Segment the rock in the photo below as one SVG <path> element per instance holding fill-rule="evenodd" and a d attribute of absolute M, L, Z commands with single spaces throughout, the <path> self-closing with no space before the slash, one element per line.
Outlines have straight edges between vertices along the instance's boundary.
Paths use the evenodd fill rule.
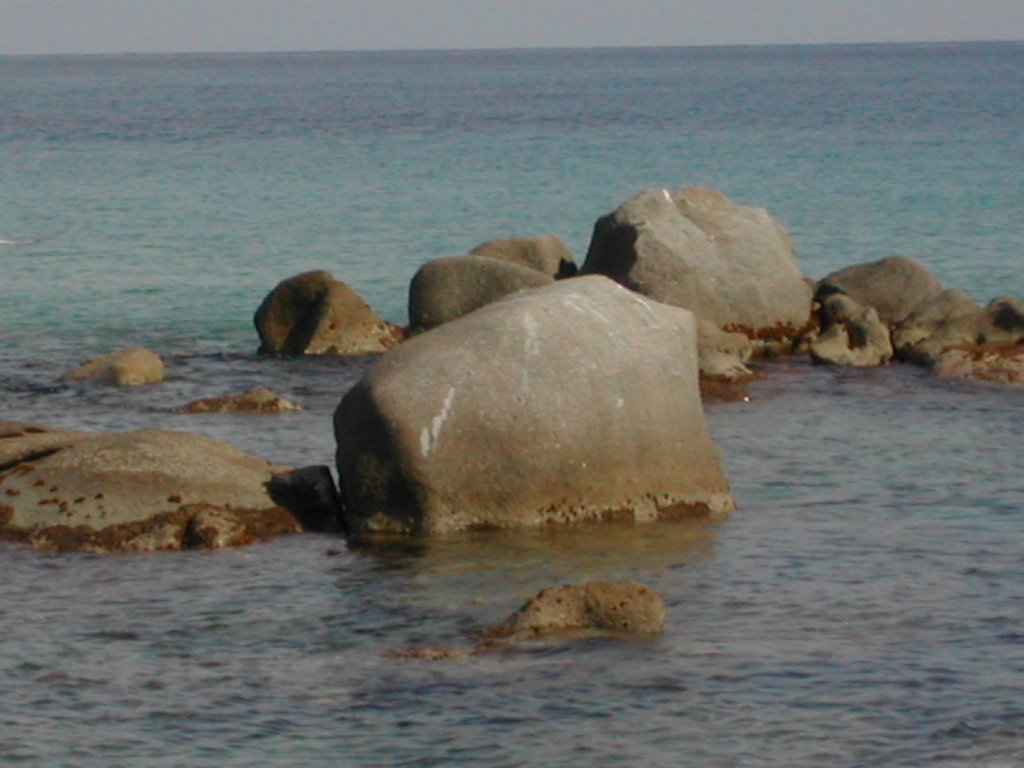
<path fill-rule="evenodd" d="M 381 320 L 365 302 L 343 282 L 337 280 L 328 271 L 313 271 L 294 276 L 281 282 L 264 300 L 253 317 L 261 342 L 259 353 L 290 355 L 352 355 L 385 351 L 397 345 L 401 339 L 401 331 Z"/>
<path fill-rule="evenodd" d="M 205 398 L 194 401 L 176 410 L 179 413 L 229 413 L 266 414 L 299 411 L 303 410 L 301 406 L 277 395 L 265 387 L 256 387 L 238 395 Z"/>
<path fill-rule="evenodd" d="M 915 259 L 901 255 L 894 255 L 877 261 L 851 266 L 830 274 L 819 282 L 816 297 L 819 302 L 824 302 L 827 297 L 838 292 L 844 293 L 860 305 L 876 309 L 882 322 L 890 326 L 902 320 L 924 302 L 942 291 L 942 284 L 925 266 Z"/>
<path fill-rule="evenodd" d="M 698 359 L 701 378 L 731 383 L 751 381 L 754 377 L 753 371 L 745 364 L 751 358 L 753 350 L 750 339 L 743 334 L 726 332 L 710 321 L 702 319 L 698 320 Z"/>
<path fill-rule="evenodd" d="M 825 299 L 819 313 L 823 330 L 811 344 L 810 351 L 812 360 L 817 363 L 850 366 L 874 366 L 884 364 L 893 357 L 893 349 L 889 331 L 874 307 L 863 307 L 846 294 L 836 293 Z"/>
<path fill-rule="evenodd" d="M 1024 340 L 1024 303 L 1014 297 L 999 297 L 983 308 L 964 292 L 956 290 L 942 292 L 920 306 L 894 329 L 893 340 L 900 360 L 932 367 L 944 351 L 953 348 L 967 349 L 978 345 L 1014 345 Z"/>
<path fill-rule="evenodd" d="M 480 244 L 470 251 L 470 255 L 478 255 L 510 261 L 539 271 L 555 279 L 560 279 L 576 275 L 577 267 L 573 255 L 559 239 L 551 234 L 533 237 L 497 239 Z"/>
<path fill-rule="evenodd" d="M 483 256 L 463 255 L 436 259 L 426 263 L 419 269 L 411 281 L 408 305 L 410 328 L 415 331 L 427 330 L 470 313 L 505 296 L 522 290 L 552 284 L 553 278 L 532 268 L 516 263 Z"/>
<path fill-rule="evenodd" d="M 341 401 L 334 418 L 339 476 L 349 529 L 354 533 L 437 533 L 459 529 L 525 526 L 605 519 L 647 520 L 695 516 L 721 516 L 734 508 L 728 484 L 706 425 L 697 385 L 696 320 L 690 312 L 644 299 L 603 278 L 595 276 L 564 281 L 511 296 L 413 339 L 384 356 Z"/>
<path fill-rule="evenodd" d="M 132 432 L 99 434 L 59 433 L 52 436 L 52 446 L 63 440 L 63 446 L 36 456 L 16 446 L 8 450 L 9 442 L 35 441 L 51 432 L 29 432 L 0 439 L 6 454 L 23 458 L 5 463 L 0 476 L 0 537 L 17 539 L 47 549 L 103 552 L 159 550 L 246 543 L 274 535 L 302 530 L 296 516 L 273 501 L 266 487 L 274 474 L 287 470 L 246 454 L 229 445 L 197 435 L 149 429 Z"/>
<path fill-rule="evenodd" d="M 274 475 L 267 486 L 273 500 L 294 513 L 305 530 L 320 532 L 333 532 L 344 531 L 341 500 L 329 467 L 322 465 L 315 465 L 300 468 L 287 472 Z"/>
<path fill-rule="evenodd" d="M 165 373 L 163 361 L 157 354 L 143 347 L 137 347 L 118 351 L 90 360 L 64 374 L 63 380 L 69 382 L 87 382 L 95 384 L 118 386 L 133 386 L 161 382 L 164 378 Z"/>
<path fill-rule="evenodd" d="M 982 344 L 968 347 L 954 347 L 944 350 L 938 354 L 933 364 L 933 369 L 940 377 L 956 379 L 972 379 L 1024 387 L 1024 344 Z"/>
<path fill-rule="evenodd" d="M 597 221 L 582 273 L 608 275 L 625 286 L 655 300 L 685 308 L 729 331 L 741 332 L 753 339 L 776 343 L 790 341 L 808 324 L 811 312 L 811 289 L 800 274 L 789 235 L 765 210 L 737 205 L 718 192 L 697 187 L 674 191 L 653 188 L 637 195 Z"/>
<path fill-rule="evenodd" d="M 621 581 L 566 586 L 546 589 L 527 602 L 506 621 L 491 628 L 487 634 L 493 638 L 529 639 L 556 633 L 574 633 L 590 630 L 618 633 L 656 635 L 663 631 L 666 613 L 664 602 L 658 594 L 649 588 L 633 582 Z"/>

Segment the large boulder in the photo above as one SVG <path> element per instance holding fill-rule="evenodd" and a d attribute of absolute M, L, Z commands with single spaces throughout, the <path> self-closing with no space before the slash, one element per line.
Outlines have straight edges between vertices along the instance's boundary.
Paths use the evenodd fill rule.
<path fill-rule="evenodd" d="M 470 254 L 505 260 L 535 269 L 556 279 L 574 276 L 578 271 L 573 255 L 559 239 L 551 234 L 532 237 L 506 238 L 488 241 L 477 246 L 471 250 Z"/>
<path fill-rule="evenodd" d="M 554 281 L 552 277 L 540 271 L 514 262 L 477 255 L 462 255 L 435 259 L 421 266 L 410 283 L 408 307 L 410 327 L 413 331 L 427 330 L 472 312 L 498 299 L 521 290 L 549 285 Z"/>
<path fill-rule="evenodd" d="M 383 321 L 357 294 L 327 271 L 313 271 L 294 276 L 279 283 L 263 301 L 253 317 L 260 339 L 259 353 L 287 355 L 318 355 L 322 354 L 351 355 L 384 351 L 397 345 L 402 337 L 399 330 Z"/>
<path fill-rule="evenodd" d="M 847 295 L 860 305 L 874 308 L 883 322 L 891 326 L 902 320 L 924 302 L 942 291 L 942 284 L 925 266 L 915 259 L 901 255 L 894 255 L 877 261 L 854 265 L 832 273 L 819 281 L 816 298 L 823 303 L 828 296 L 840 292 Z"/>
<path fill-rule="evenodd" d="M 569 280 L 511 296 L 413 339 L 383 357 L 341 401 L 334 418 L 338 466 L 348 525 L 353 532 L 434 533 L 459 529 L 524 526 L 606 519 L 648 520 L 725 514 L 734 507 L 729 487 L 706 425 L 697 382 L 696 320 L 690 312 L 647 300 L 599 276 Z"/>
<path fill-rule="evenodd" d="M 92 434 L 51 430 L 37 425 L 7 424 L 0 432 L 0 537 L 28 542 L 41 548 L 103 552 L 178 549 L 242 544 L 279 534 L 302 530 L 301 514 L 284 507 L 273 498 L 268 486 L 276 475 L 291 471 L 246 454 L 229 445 L 199 435 L 150 429 L 123 433 Z"/>
<path fill-rule="evenodd" d="M 136 347 L 121 350 L 89 360 L 64 374 L 63 381 L 76 383 L 81 382 L 114 386 L 135 386 L 160 382 L 165 378 L 164 364 L 159 355 L 143 347 Z"/>
<path fill-rule="evenodd" d="M 663 631 L 666 614 L 663 598 L 651 589 L 635 582 L 619 581 L 570 585 L 542 590 L 505 621 L 490 628 L 487 633 L 489 638 L 530 639 L 553 634 L 573 634 L 586 631 L 595 631 L 619 634 L 633 634 L 656 635 Z"/>
<path fill-rule="evenodd" d="M 893 348 L 889 330 L 874 307 L 863 307 L 844 293 L 834 293 L 824 300 L 819 311 L 822 329 L 819 335 L 811 342 L 810 349 L 812 360 L 817 363 L 850 366 L 877 366 L 887 362 L 893 357 Z"/>
<path fill-rule="evenodd" d="M 688 309 L 728 331 L 742 332 L 750 338 L 771 342 L 793 339 L 809 322 L 812 290 L 800 273 L 789 234 L 763 209 L 737 205 L 718 192 L 702 188 L 689 188 L 680 190 L 652 189 L 642 192 L 597 221 L 582 273 L 608 275 L 627 287 L 653 299 Z"/>

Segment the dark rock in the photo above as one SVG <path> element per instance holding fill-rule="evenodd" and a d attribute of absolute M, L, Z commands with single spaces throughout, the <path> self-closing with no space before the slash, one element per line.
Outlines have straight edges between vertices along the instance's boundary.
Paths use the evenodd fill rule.
<path fill-rule="evenodd" d="M 413 331 L 428 330 L 474 311 L 503 297 L 522 290 L 552 284 L 553 278 L 532 268 L 516 263 L 483 256 L 467 255 L 435 259 L 423 265 L 414 276 L 410 286 L 408 307 L 410 327 Z"/>
<path fill-rule="evenodd" d="M 559 239 L 551 234 L 526 238 L 506 238 L 489 241 L 475 247 L 469 254 L 489 257 L 510 261 L 539 271 L 555 279 L 561 279 L 575 275 L 578 271 L 573 255 Z"/>
<path fill-rule="evenodd" d="M 286 355 L 317 355 L 321 354 L 350 355 L 378 352 L 394 347 L 401 341 L 401 331 L 380 319 L 365 302 L 345 284 L 326 271 L 314 271 L 298 275 L 281 282 L 264 300 L 253 317 L 261 342 L 259 352 Z"/>

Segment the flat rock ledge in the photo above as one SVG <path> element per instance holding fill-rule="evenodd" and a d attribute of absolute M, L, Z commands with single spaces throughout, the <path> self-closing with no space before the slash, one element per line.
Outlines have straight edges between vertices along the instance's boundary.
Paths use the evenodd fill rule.
<path fill-rule="evenodd" d="M 152 429 L 121 433 L 64 432 L 39 425 L 8 421 L 0 424 L 0 540 L 16 541 L 53 551 L 130 552 L 226 547 L 252 543 L 286 533 L 336 529 L 340 511 L 332 482 L 327 489 L 312 467 L 297 471 L 248 455 L 225 443 L 186 433 Z"/>

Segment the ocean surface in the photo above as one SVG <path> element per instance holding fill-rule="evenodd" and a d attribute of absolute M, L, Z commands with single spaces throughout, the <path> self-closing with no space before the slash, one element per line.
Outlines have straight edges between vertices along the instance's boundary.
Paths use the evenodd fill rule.
<path fill-rule="evenodd" d="M 748 402 L 713 406 L 707 414 L 740 508 L 725 523 L 581 528 L 450 537 L 388 550 L 350 549 L 341 538 L 304 534 L 238 550 L 127 556 L 56 555 L 0 544 L 0 764 L 53 766 L 438 766 L 1009 767 L 1024 765 L 1024 390 L 940 380 L 910 367 L 839 371 L 794 360 L 768 363 Z M 704 185 L 768 210 L 790 230 L 807 277 L 899 252 L 919 258 L 945 283 L 983 300 L 1024 290 L 1024 43 L 989 44 L 97 57 L 0 57 L 0 417 L 96 430 L 153 426 L 202 432 L 283 464 L 333 463 L 332 410 L 373 359 L 260 359 L 251 317 L 264 295 L 285 276 L 320 267 L 349 283 L 387 319 L 403 324 L 408 281 L 420 263 L 502 236 L 554 233 L 583 261 L 594 220 L 645 187 Z M 421 646 L 470 649 L 475 634 L 547 585 L 611 578 L 632 578 L 659 589 L 670 609 L 663 638 L 640 642 L 603 638 L 526 644 L 521 650 L 436 661 L 397 660 L 395 653 Z M 166 357 L 168 381 L 121 391 L 63 385 L 59 375 L 89 356 L 140 343 Z M 303 404 L 305 412 L 273 417 L 179 416 L 168 411 L 195 398 L 237 392 L 258 383 Z"/>

